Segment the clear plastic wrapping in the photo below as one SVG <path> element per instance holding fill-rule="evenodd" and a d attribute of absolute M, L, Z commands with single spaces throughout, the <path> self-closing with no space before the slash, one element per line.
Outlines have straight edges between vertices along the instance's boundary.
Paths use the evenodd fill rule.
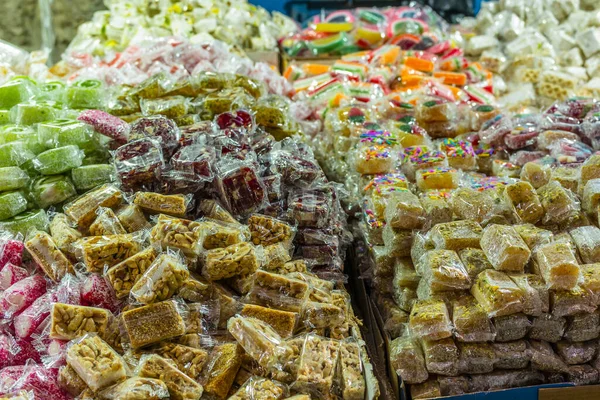
<path fill-rule="evenodd" d="M 550 307 L 552 314 L 559 317 L 570 316 L 581 313 L 590 313 L 596 310 L 592 293 L 577 287 L 570 290 L 552 290 L 550 293 Z"/>
<path fill-rule="evenodd" d="M 419 300 L 414 305 L 410 313 L 409 322 L 409 326 L 411 334 L 424 340 L 439 340 L 452 336 L 452 326 L 446 305 L 442 300 Z"/>
<path fill-rule="evenodd" d="M 500 343 L 491 343 L 491 345 L 494 350 L 496 355 L 496 359 L 494 364 L 494 368 L 499 369 L 523 369 L 527 367 L 531 357 L 527 349 L 527 343 L 524 339 L 515 341 Z"/>
<path fill-rule="evenodd" d="M 509 275 L 513 282 L 524 292 L 523 305 L 523 311 L 526 315 L 533 316 L 538 316 L 549 311 L 550 301 L 549 292 L 540 276 L 533 274 L 511 274 Z"/>
<path fill-rule="evenodd" d="M 496 335 L 494 328 L 485 310 L 478 304 L 474 298 L 469 296 L 460 299 L 453 304 L 452 321 L 454 326 L 456 339 L 461 342 L 484 342 L 493 341 Z"/>
<path fill-rule="evenodd" d="M 567 319 L 567 327 L 563 337 L 572 342 L 580 342 L 592 340 L 598 338 L 600 334 L 600 313 L 597 311 L 592 313 L 584 313 L 575 315 Z"/>
<path fill-rule="evenodd" d="M 595 356 L 597 352 L 596 341 L 580 342 L 573 342 L 561 341 L 556 344 L 556 352 L 567 365 L 584 364 L 590 362 Z"/>
<path fill-rule="evenodd" d="M 415 384 L 425 382 L 429 376 L 425 363 L 425 359 L 420 345 L 415 339 L 406 336 L 394 339 L 390 344 L 390 356 L 393 367 L 398 375 L 404 382 L 412 385 Z"/>
<path fill-rule="evenodd" d="M 554 242 L 542 245 L 537 248 L 535 253 L 537 264 L 541 274 L 545 281 L 548 288 L 555 289 L 569 290 L 574 288 L 580 280 L 581 275 L 579 266 L 572 249 L 570 245 L 562 241 L 556 241 Z"/>
<path fill-rule="evenodd" d="M 590 264 L 600 262 L 600 229 L 594 226 L 583 226 L 574 229 L 569 232 L 574 243 L 584 264 Z"/>
<path fill-rule="evenodd" d="M 496 270 L 511 272 L 523 272 L 525 266 L 529 259 L 531 252 L 519 235 L 512 227 L 501 225 L 489 225 L 484 230 L 481 240 L 481 247 L 490 262 Z"/>
<path fill-rule="evenodd" d="M 553 315 L 545 313 L 541 315 L 533 318 L 529 334 L 530 339 L 547 341 L 548 342 L 555 343 L 562 339 L 565 330 L 567 320 L 563 317 L 553 316 Z"/>
<path fill-rule="evenodd" d="M 492 372 L 494 368 L 494 365 L 497 360 L 495 351 L 491 344 L 487 343 L 458 343 L 458 347 L 460 354 L 458 362 L 458 369 L 460 374 L 479 374 Z"/>
<path fill-rule="evenodd" d="M 565 373 L 569 370 L 567 366 L 562 360 L 554 351 L 549 343 L 542 341 L 532 340 L 529 342 L 530 346 L 528 350 L 531 355 L 531 363 L 534 368 L 540 371 Z"/>
<path fill-rule="evenodd" d="M 451 337 L 439 340 L 422 340 L 422 346 L 426 364 L 427 370 L 431 373 L 448 376 L 454 376 L 459 374 L 459 350 Z"/>
<path fill-rule="evenodd" d="M 499 271 L 493 270 L 485 270 L 478 275 L 471 289 L 473 295 L 486 311 L 490 317 L 496 317 L 521 312 L 523 309 L 523 291 L 516 285 L 512 281 L 509 276 Z"/>
<path fill-rule="evenodd" d="M 471 281 L 469 276 L 457 253 L 451 250 L 430 250 L 423 255 L 419 261 L 422 274 L 422 279 L 426 281 L 432 292 L 439 292 L 456 290 L 469 289 L 471 285 Z"/>
<path fill-rule="evenodd" d="M 462 220 L 435 225 L 429 234 L 431 240 L 436 248 L 441 249 L 453 250 L 458 251 L 464 248 L 480 248 L 480 241 L 483 231 L 479 224 L 470 220 Z"/>
<path fill-rule="evenodd" d="M 178 311 L 176 304 L 172 301 L 163 301 L 125 311 L 121 316 L 123 323 L 123 328 L 129 342 L 133 348 L 138 348 L 155 343 L 181 335 L 185 333 L 185 326 L 182 318 Z"/>
<path fill-rule="evenodd" d="M 531 325 L 529 320 L 526 315 L 519 313 L 510 315 L 495 317 L 493 321 L 496 333 L 496 342 L 508 342 L 524 338 L 527 334 Z"/>

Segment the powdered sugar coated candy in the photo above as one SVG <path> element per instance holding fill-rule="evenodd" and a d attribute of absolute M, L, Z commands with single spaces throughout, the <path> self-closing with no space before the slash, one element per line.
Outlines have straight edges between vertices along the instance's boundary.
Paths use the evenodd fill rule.
<path fill-rule="evenodd" d="M 18 240 L 8 239 L 0 239 L 0 270 L 9 262 L 15 265 L 21 265 L 22 261 L 22 257 L 24 246 L 23 242 Z"/>
<path fill-rule="evenodd" d="M 81 295 L 82 305 L 96 307 L 104 308 L 114 312 L 118 310 L 119 305 L 114 292 L 105 278 L 97 274 L 91 274 L 86 278 L 81 287 Z"/>
<path fill-rule="evenodd" d="M 77 119 L 90 125 L 99 133 L 115 140 L 118 142 L 125 143 L 128 139 L 130 128 L 129 124 L 117 117 L 100 110 L 86 110 L 81 113 Z"/>
<path fill-rule="evenodd" d="M 42 275 L 37 274 L 24 279 L 14 284 L 5 291 L 0 299 L 0 313 L 2 313 L 9 318 L 25 309 L 46 292 L 46 282 Z"/>
<path fill-rule="evenodd" d="M 7 263 L 0 271 L 0 290 L 6 290 L 12 285 L 25 278 L 29 275 L 28 271 L 24 268 L 16 266 L 11 263 Z"/>
<path fill-rule="evenodd" d="M 26 366 L 20 370 L 21 373 L 10 389 L 13 391 L 21 390 L 34 391 L 36 394 L 36 399 L 68 400 L 69 396 L 61 390 L 57 383 L 58 373 L 58 369 L 54 368 L 47 368 L 41 365 L 32 364 Z M 13 375 L 17 372 L 15 371 Z"/>
<path fill-rule="evenodd" d="M 49 315 L 51 302 L 54 301 L 53 294 L 47 292 L 47 293 L 39 297 L 28 307 L 22 312 L 16 316 L 13 322 L 15 333 L 16 336 L 20 338 L 29 338 Z"/>

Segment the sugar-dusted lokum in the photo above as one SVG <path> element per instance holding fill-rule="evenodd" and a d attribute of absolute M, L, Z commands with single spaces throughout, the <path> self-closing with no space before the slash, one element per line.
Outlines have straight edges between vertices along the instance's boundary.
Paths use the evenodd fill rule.
<path fill-rule="evenodd" d="M 438 189 L 454 189 L 458 187 L 459 173 L 456 169 L 448 167 L 438 167 L 438 168 L 419 170 L 416 173 L 416 183 L 418 188 L 423 191 Z"/>
<path fill-rule="evenodd" d="M 400 229 L 419 229 L 424 225 L 426 214 L 417 196 L 408 190 L 406 191 L 396 192 L 388 198 L 388 202 L 385 209 L 385 218 L 387 225 L 393 228 Z"/>
<path fill-rule="evenodd" d="M 536 261 L 541 275 L 550 289 L 570 290 L 574 288 L 580 280 L 581 272 L 574 253 L 570 245 L 562 241 L 555 241 L 538 247 L 535 252 Z"/>
<path fill-rule="evenodd" d="M 521 181 L 506 186 L 504 193 L 506 201 L 511 204 L 517 214 L 518 220 L 527 223 L 537 223 L 542 218 L 544 211 L 537 194 L 534 188 L 527 182 Z"/>
<path fill-rule="evenodd" d="M 579 203 L 572 192 L 564 188 L 557 181 L 552 181 L 545 185 L 539 188 L 537 192 L 545 213 L 541 221 L 544 223 L 561 223 L 565 221 L 574 214 L 573 213 L 579 210 Z"/>
<path fill-rule="evenodd" d="M 77 338 L 87 333 L 96 333 L 100 335 L 104 334 L 111 316 L 109 311 L 101 308 L 80 306 L 61 303 L 54 303 L 51 310 L 50 331 L 50 337 L 54 339 L 69 340 Z"/>
<path fill-rule="evenodd" d="M 589 264 L 600 262 L 600 229 L 594 226 L 583 226 L 574 229 L 569 232 L 577 248 L 579 255 L 584 263 Z"/>
<path fill-rule="evenodd" d="M 436 249 L 443 249 L 459 251 L 464 248 L 480 248 L 480 241 L 483 231 L 479 224 L 470 220 L 462 220 L 435 225 L 429 235 L 430 238 Z"/>
<path fill-rule="evenodd" d="M 580 287 L 576 287 L 569 290 L 554 290 L 550 291 L 550 309 L 552 314 L 559 317 L 570 316 L 582 313 L 592 313 L 596 308 L 592 293 L 582 289 Z"/>
<path fill-rule="evenodd" d="M 452 326 L 446 304 L 440 300 L 419 300 L 414 305 L 410 313 L 409 322 L 409 328 L 413 336 L 428 340 L 439 340 L 452 336 Z"/>
<path fill-rule="evenodd" d="M 481 247 L 488 259 L 495 269 L 508 272 L 523 272 L 525 266 L 529 259 L 531 253 L 527 245 L 521 238 L 514 228 L 510 226 L 498 225 L 488 225 L 484 230 L 481 240 Z"/>
<path fill-rule="evenodd" d="M 73 368 L 90 389 L 97 391 L 120 381 L 126 379 L 126 366 L 122 357 L 97 335 L 86 335 L 71 345 L 67 351 L 66 359 L 68 364 Z"/>
<path fill-rule="evenodd" d="M 408 336 L 395 338 L 390 344 L 390 357 L 392 366 L 397 374 L 405 382 L 412 385 L 415 384 L 425 382 L 429 376 L 425 363 L 424 356 L 420 345 L 417 340 Z"/>
<path fill-rule="evenodd" d="M 133 348 L 138 348 L 185 334 L 185 327 L 184 322 L 173 301 L 165 301 L 132 309 L 124 312 L 122 316 L 124 331 L 127 335 L 130 343 Z"/>
<path fill-rule="evenodd" d="M 542 244 L 549 243 L 552 239 L 553 235 L 551 231 L 539 228 L 531 224 L 522 224 L 518 225 L 513 225 L 514 228 L 526 244 L 531 251 L 534 251 L 536 247 Z"/>
<path fill-rule="evenodd" d="M 502 272 L 494 270 L 485 270 L 478 275 L 471 289 L 473 295 L 486 311 L 490 317 L 502 316 L 520 312 L 523 310 L 523 291 L 516 285 L 512 281 L 509 276 Z"/>
<path fill-rule="evenodd" d="M 488 373 L 493 371 L 496 360 L 496 353 L 493 347 L 488 343 L 458 343 L 458 347 L 460 355 L 458 362 L 458 369 L 460 374 L 475 374 Z"/>
<path fill-rule="evenodd" d="M 459 350 L 453 339 L 450 337 L 439 340 L 432 340 L 422 339 L 422 346 L 428 372 L 437 374 L 439 375 L 452 376 L 458 375 L 459 371 Z"/>
<path fill-rule="evenodd" d="M 493 318 L 493 322 L 496 333 L 496 338 L 494 339 L 498 342 L 507 342 L 521 339 L 525 337 L 531 324 L 527 316 L 521 313 L 497 317 Z"/>
<path fill-rule="evenodd" d="M 449 291 L 454 290 L 469 289 L 471 285 L 471 280 L 467 272 L 458 255 L 454 250 L 435 250 L 427 251 L 420 259 L 423 280 L 425 279 L 433 292 Z"/>
<path fill-rule="evenodd" d="M 527 367 L 531 358 L 527 350 L 527 343 L 524 339 L 515 341 L 502 343 L 490 343 L 495 352 L 496 358 L 494 365 L 494 369 L 522 369 Z"/>
<path fill-rule="evenodd" d="M 453 303 L 452 321 L 454 326 L 456 339 L 461 342 L 480 342 L 493 341 L 495 336 L 494 328 L 486 312 L 476 301 L 472 296 L 466 296 Z"/>
<path fill-rule="evenodd" d="M 537 189 L 545 185 L 550 181 L 552 173 L 550 167 L 542 163 L 534 162 L 528 162 L 521 168 L 520 178 L 524 181 L 528 182 L 536 189 Z"/>
<path fill-rule="evenodd" d="M 549 305 L 550 303 L 548 290 L 545 285 L 543 280 L 539 275 L 531 274 L 508 274 L 513 281 L 524 293 L 523 304 L 523 311 L 526 315 L 533 316 L 538 316 L 549 311 Z"/>
<path fill-rule="evenodd" d="M 532 319 L 532 324 L 529 333 L 529 339 L 541 340 L 553 343 L 558 342 L 562 337 L 565 331 L 566 325 L 566 319 L 563 317 L 555 316 L 545 313 Z"/>

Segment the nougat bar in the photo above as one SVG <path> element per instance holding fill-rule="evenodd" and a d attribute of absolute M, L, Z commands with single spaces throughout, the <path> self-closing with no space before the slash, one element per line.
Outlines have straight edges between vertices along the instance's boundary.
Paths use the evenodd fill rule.
<path fill-rule="evenodd" d="M 175 304 L 171 301 L 165 301 L 136 308 L 123 312 L 122 317 L 124 329 L 128 336 L 130 343 L 133 348 L 138 348 L 181 335 L 185 334 L 185 325 L 183 319 L 177 311 Z"/>

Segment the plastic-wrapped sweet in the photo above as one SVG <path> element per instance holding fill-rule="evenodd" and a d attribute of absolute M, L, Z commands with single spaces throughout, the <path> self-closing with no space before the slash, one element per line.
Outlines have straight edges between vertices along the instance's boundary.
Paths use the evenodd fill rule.
<path fill-rule="evenodd" d="M 214 174 L 212 167 L 216 160 L 214 148 L 208 146 L 200 143 L 195 143 L 188 146 L 181 147 L 173 156 L 169 161 L 175 170 L 180 172 L 187 179 L 194 181 L 212 181 Z"/>
<path fill-rule="evenodd" d="M 362 174 L 381 174 L 389 172 L 393 170 L 393 167 L 396 161 L 395 153 L 389 147 L 378 145 L 374 145 L 372 146 L 366 146 L 359 149 L 356 155 L 355 161 L 356 171 Z"/>
<path fill-rule="evenodd" d="M 584 342 L 573 342 L 561 341 L 556 344 L 556 352 L 563 360 L 567 365 L 584 364 L 591 361 L 596 354 L 597 349 L 596 346 L 596 342 L 592 341 Z"/>
<path fill-rule="evenodd" d="M 569 232 L 577 248 L 579 255 L 584 263 L 589 264 L 600 262 L 600 229 L 594 226 L 584 226 L 572 230 Z"/>
<path fill-rule="evenodd" d="M 494 268 L 488 260 L 483 250 L 474 248 L 466 248 L 458 251 L 460 259 L 464 266 L 471 280 L 474 280 L 478 274 L 484 270 Z"/>
<path fill-rule="evenodd" d="M 420 258 L 419 262 L 422 273 L 422 277 L 426 281 L 432 292 L 439 292 L 456 290 L 469 289 L 471 285 L 471 280 L 457 253 L 452 250 L 437 249 L 428 251 Z"/>
<path fill-rule="evenodd" d="M 411 397 L 414 399 L 423 399 L 436 398 L 441 396 L 440 386 L 437 379 L 432 378 L 421 384 L 410 385 L 410 389 Z"/>
<path fill-rule="evenodd" d="M 393 287 L 395 292 L 404 288 L 416 289 L 418 285 L 420 278 L 416 273 L 413 266 L 411 261 L 407 258 L 402 258 L 396 260 L 393 270 L 394 271 L 393 278 Z"/>
<path fill-rule="evenodd" d="M 426 366 L 429 373 L 440 374 L 438 375 L 453 376 L 458 375 L 459 371 L 459 350 L 452 337 L 439 340 L 434 340 L 422 339 L 422 345 Z"/>
<path fill-rule="evenodd" d="M 598 206 L 600 202 L 600 179 L 592 179 L 586 183 L 583 190 L 582 201 L 582 206 L 583 210 L 590 214 L 596 213 Z"/>
<path fill-rule="evenodd" d="M 35 154 L 29 149 L 27 143 L 20 141 L 12 142 L 0 145 L 0 167 L 18 166 L 21 167 L 22 165 L 25 170 L 24 164 L 28 161 L 35 159 Z"/>
<path fill-rule="evenodd" d="M 336 364 L 338 360 L 340 343 L 338 341 L 324 338 L 314 334 L 308 334 L 305 339 L 298 365 L 298 372 L 294 387 L 304 391 L 317 391 L 323 393 L 327 393 L 332 387 Z"/>
<path fill-rule="evenodd" d="M 419 170 L 416 173 L 416 183 L 418 188 L 423 191 L 437 189 L 454 189 L 458 187 L 459 173 L 455 168 L 439 167 L 438 168 Z"/>
<path fill-rule="evenodd" d="M 51 280 L 57 282 L 61 280 L 65 274 L 74 272 L 72 264 L 56 245 L 49 234 L 39 231 L 30 235 L 25 243 L 25 247 L 29 252 L 37 264 Z"/>
<path fill-rule="evenodd" d="M 95 131 L 114 140 L 123 145 L 127 140 L 129 136 L 130 128 L 128 124 L 119 118 L 100 110 L 84 110 L 78 117 L 77 119 L 91 125 Z"/>
<path fill-rule="evenodd" d="M 549 311 L 549 306 L 550 302 L 549 297 L 549 293 L 543 280 L 539 275 L 531 274 L 510 274 L 509 276 L 518 287 L 523 290 L 524 294 L 523 305 L 523 311 L 526 315 L 533 316 L 538 316 Z"/>
<path fill-rule="evenodd" d="M 436 248 L 441 249 L 453 250 L 458 251 L 465 248 L 480 248 L 480 241 L 483 231 L 481 227 L 477 222 L 470 220 L 460 220 L 436 225 L 432 229 L 429 235 L 430 239 Z"/>
<path fill-rule="evenodd" d="M 9 109 L 19 103 L 27 101 L 33 97 L 34 97 L 38 90 L 34 83 L 31 79 L 24 77 L 15 77 L 1 86 L 0 87 L 0 108 L 5 109 Z"/>
<path fill-rule="evenodd" d="M 416 179 L 416 173 L 418 170 L 429 169 L 439 167 L 446 167 L 448 164 L 445 154 L 443 152 L 435 150 L 430 150 L 425 146 L 415 146 L 404 149 L 402 155 L 403 159 L 401 169 L 412 182 Z"/>
<path fill-rule="evenodd" d="M 525 181 L 529 182 L 535 189 L 539 189 L 541 187 L 545 185 L 550 181 L 552 172 L 550 167 L 542 163 L 534 162 L 528 162 L 521 168 L 520 178 Z"/>
<path fill-rule="evenodd" d="M 289 218 L 296 222 L 299 227 L 303 227 L 324 228 L 330 223 L 330 219 L 333 212 L 332 196 L 330 190 L 312 189 L 304 191 L 298 191 L 290 193 L 288 200 L 288 212 Z"/>
<path fill-rule="evenodd" d="M 179 400 L 201 398 L 203 391 L 203 387 L 193 379 L 179 369 L 173 364 L 166 359 L 155 354 L 150 354 L 141 356 L 140 362 L 135 371 L 136 375 L 143 378 L 160 379 L 167 387 L 170 398 Z"/>
<path fill-rule="evenodd" d="M 520 313 L 516 314 L 508 315 L 493 318 L 493 323 L 495 328 L 496 334 L 495 340 L 498 342 L 508 342 L 521 339 L 525 337 L 530 327 L 530 323 L 526 315 Z"/>
<path fill-rule="evenodd" d="M 116 385 L 106 389 L 101 392 L 101 396 L 109 400 L 117 400 L 123 398 L 130 398 L 133 400 L 141 399 L 156 400 L 166 399 L 170 398 L 169 392 L 167 387 L 163 380 L 140 377 L 132 377 L 123 381 Z"/>
<path fill-rule="evenodd" d="M 571 342 L 582 342 L 597 339 L 600 334 L 600 314 L 597 312 L 578 314 L 567 318 L 567 328 L 564 334 L 564 338 Z"/>
<path fill-rule="evenodd" d="M 484 229 L 481 241 L 481 247 L 488 259 L 495 269 L 508 272 L 523 272 L 525 266 L 529 259 L 531 253 L 527 245 L 521 238 L 513 227 L 501 225 L 490 225 Z"/>
<path fill-rule="evenodd" d="M 80 109 L 95 109 L 100 108 L 104 105 L 106 89 L 101 81 L 93 79 L 89 79 L 85 80 L 79 80 L 73 83 L 66 88 L 65 97 L 66 103 L 69 108 Z"/>
<path fill-rule="evenodd" d="M 518 340 L 516 341 L 501 343 L 491 343 L 492 348 L 494 349 L 496 357 L 494 365 L 494 369 L 523 369 L 528 366 L 530 359 L 530 355 L 527 350 L 527 342 L 524 340 Z"/>
<path fill-rule="evenodd" d="M 506 186 L 504 193 L 506 199 L 512 206 L 517 214 L 518 220 L 527 223 L 536 223 L 543 217 L 544 210 L 534 189 L 528 182 L 518 182 Z"/>
<path fill-rule="evenodd" d="M 422 194 L 418 197 L 425 212 L 425 218 L 427 222 L 427 225 L 434 226 L 439 223 L 451 222 L 452 218 L 452 210 L 447 200 L 449 199 L 451 193 L 444 191 L 429 191 Z"/>
<path fill-rule="evenodd" d="M 522 224 L 520 225 L 515 225 L 513 226 L 516 232 L 520 235 L 521 239 L 525 242 L 530 250 L 533 251 L 540 245 L 548 243 L 552 240 L 553 236 L 552 232 L 547 230 L 536 227 L 531 224 Z"/>
<path fill-rule="evenodd" d="M 440 144 L 440 149 L 445 152 L 448 161 L 448 165 L 453 168 L 459 169 L 464 171 L 475 170 L 477 169 L 477 157 L 471 143 L 467 141 L 445 138 Z"/>
<path fill-rule="evenodd" d="M 586 364 L 581 365 L 572 365 L 568 367 L 568 371 L 566 373 L 567 380 L 577 385 L 590 385 L 597 384 L 599 380 L 599 374 L 598 370 Z"/>
<path fill-rule="evenodd" d="M 553 289 L 570 290 L 576 287 L 581 277 L 580 269 L 572 249 L 570 245 L 564 242 L 556 241 L 538 247 L 535 252 L 536 261 L 541 274 L 548 288 Z"/>
<path fill-rule="evenodd" d="M 570 290 L 552 290 L 550 293 L 550 308 L 553 315 L 561 317 L 575 315 L 581 313 L 590 313 L 595 311 L 596 307 L 592 293 L 577 287 Z"/>
<path fill-rule="evenodd" d="M 164 253 L 159 255 L 131 288 L 131 296 L 137 301 L 144 304 L 149 304 L 162 301 L 167 300 L 175 294 L 189 277 L 189 271 L 183 263 L 181 259 L 172 254 Z"/>
<path fill-rule="evenodd" d="M 453 303 L 452 321 L 454 326 L 456 339 L 460 342 L 482 342 L 493 341 L 495 337 L 494 328 L 484 309 L 476 302 L 474 298 L 470 296 L 466 296 Z"/>
<path fill-rule="evenodd" d="M 257 270 L 260 264 L 256 250 L 254 246 L 248 243 L 239 243 L 223 248 L 217 248 L 206 252 L 203 262 L 203 273 L 206 278 L 212 281 L 232 277 L 238 275 L 250 274 Z"/>
<path fill-rule="evenodd" d="M 415 118 L 420 122 L 447 122 L 455 118 L 457 113 L 456 106 L 454 103 L 445 101 L 441 98 L 432 98 L 428 99 L 423 99 L 423 101 L 418 103 L 415 109 Z"/>
<path fill-rule="evenodd" d="M 180 137 L 180 132 L 175 123 L 171 120 L 162 116 L 151 116 L 138 119 L 130 125 L 130 140 L 142 139 L 143 138 L 148 137 L 156 139 L 160 144 L 164 157 L 169 158 L 173 155 L 177 148 Z"/>
<path fill-rule="evenodd" d="M 19 214 L 25 211 L 28 207 L 28 202 L 26 197 L 24 193 L 20 191 L 14 191 L 12 192 L 7 192 L 0 194 L 0 219 L 5 220 L 14 217 Z"/>
<path fill-rule="evenodd" d="M 33 180 L 33 181 L 30 187 L 30 194 L 36 205 L 41 208 L 47 208 L 52 205 L 61 203 L 71 198 L 77 194 L 76 190 L 72 182 L 68 177 L 60 175 L 54 175 L 52 176 L 41 176 Z"/>
<path fill-rule="evenodd" d="M 555 343 L 562 339 L 566 326 L 566 319 L 563 317 L 553 316 L 553 315 L 545 313 L 541 315 L 533 318 L 531 327 L 529 333 L 529 338 L 536 340 L 543 340 L 548 342 Z"/>
<path fill-rule="evenodd" d="M 411 334 L 424 340 L 439 340 L 452 336 L 452 326 L 446 305 L 442 300 L 419 300 L 414 305 L 410 313 L 409 322 L 409 326 Z"/>
<path fill-rule="evenodd" d="M 509 276 L 499 271 L 493 270 L 485 270 L 478 275 L 470 291 L 490 317 L 494 317 L 508 315 L 523 311 L 523 291 L 513 283 Z"/>
<path fill-rule="evenodd" d="M 496 353 L 493 347 L 488 343 L 458 343 L 458 348 L 460 355 L 458 362 L 458 369 L 460 374 L 475 374 L 488 373 L 493 371 L 496 360 Z"/>
<path fill-rule="evenodd" d="M 5 167 L 0 169 L 0 191 L 6 191 L 15 190 L 24 188 L 29 184 L 30 179 L 26 172 L 18 167 Z"/>
<path fill-rule="evenodd" d="M 148 192 L 137 192 L 133 198 L 133 204 L 137 205 L 143 210 L 149 213 L 154 214 L 160 213 L 176 217 L 181 217 L 185 216 L 189 203 L 190 199 L 184 195 L 180 194 L 170 195 L 163 195 L 158 193 Z"/>
<path fill-rule="evenodd" d="M 480 191 L 466 187 L 462 187 L 452 191 L 450 199 L 450 204 L 455 215 L 462 220 L 471 220 L 482 223 L 490 219 L 495 213 L 495 201 L 488 190 Z"/>
<path fill-rule="evenodd" d="M 57 104 L 51 101 L 37 101 L 33 102 L 23 103 L 18 104 L 11 108 L 10 115 L 11 122 L 20 125 L 33 125 L 37 123 L 48 121 L 55 119 L 59 111 Z"/>
<path fill-rule="evenodd" d="M 127 335 L 129 342 L 133 348 L 138 348 L 155 343 L 181 335 L 185 333 L 185 326 L 182 318 L 178 311 L 174 301 L 165 301 L 131 309 L 124 312 L 121 316 L 123 321 L 124 331 Z"/>
<path fill-rule="evenodd" d="M 399 229 L 417 229 L 423 226 L 425 222 L 425 214 L 418 197 L 409 191 L 397 191 L 388 200 L 386 207 L 385 215 L 386 221 L 388 226 Z"/>
<path fill-rule="evenodd" d="M 413 235 L 413 231 L 409 230 L 395 229 L 386 224 L 383 229 L 383 242 L 387 251 L 395 257 L 405 257 L 410 254 Z"/>
<path fill-rule="evenodd" d="M 164 166 L 164 162 L 161 143 L 158 139 L 150 137 L 144 137 L 139 139 L 130 141 L 117 149 L 114 154 L 114 164 L 117 176 L 124 190 L 129 191 L 148 189 L 155 187 L 160 176 L 160 171 Z"/>
<path fill-rule="evenodd" d="M 584 188 L 588 181 L 595 179 L 600 178 L 600 155 L 596 155 L 594 154 L 587 158 L 579 168 L 579 183 L 577 187 Z"/>
<path fill-rule="evenodd" d="M 221 199 L 229 211 L 237 215 L 246 215 L 255 211 L 262 207 L 266 199 L 265 190 L 257 171 L 254 163 L 246 161 L 224 158 L 216 165 L 216 188 Z"/>
<path fill-rule="evenodd" d="M 570 190 L 575 193 L 579 192 L 578 191 L 579 181 L 579 169 L 571 166 L 559 166 L 552 169 L 551 182 L 554 181 L 558 182 L 563 188 Z"/>
<path fill-rule="evenodd" d="M 558 372 L 565 373 L 568 371 L 568 367 L 554 351 L 548 343 L 543 341 L 531 340 L 530 343 L 529 351 L 531 355 L 531 363 L 534 368 L 540 371 L 551 372 Z"/>

